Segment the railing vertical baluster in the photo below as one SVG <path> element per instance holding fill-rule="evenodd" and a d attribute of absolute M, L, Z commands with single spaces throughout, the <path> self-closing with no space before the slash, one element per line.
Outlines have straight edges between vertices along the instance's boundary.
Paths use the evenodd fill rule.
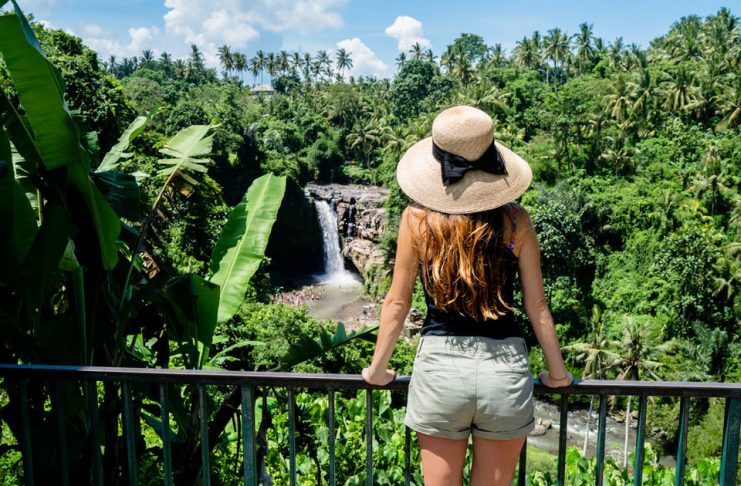
<path fill-rule="evenodd" d="M 720 478 L 720 486 L 735 485 L 738 467 L 739 436 L 741 425 L 741 399 L 727 398 L 725 405 L 722 446 Z"/>
<path fill-rule="evenodd" d="M 411 453 L 411 435 L 410 428 L 405 425 L 405 446 L 404 444 L 405 452 L 405 486 L 410 486 L 411 466 L 411 461 L 410 457 Z"/>
<path fill-rule="evenodd" d="M 57 428 L 57 436 L 59 452 L 58 456 L 60 471 L 60 483 L 64 486 L 69 485 L 69 466 L 67 452 L 66 427 L 66 422 L 63 397 L 62 382 L 58 381 L 54 383 L 54 390 L 53 394 L 54 400 L 53 406 L 56 410 Z"/>
<path fill-rule="evenodd" d="M 680 423 L 678 445 L 676 460 L 675 479 L 675 486 L 682 486 L 684 483 L 684 476 L 686 461 L 686 452 L 688 425 L 689 403 L 689 397 L 682 396 L 680 400 Z"/>
<path fill-rule="evenodd" d="M 202 468 L 203 486 L 210 486 L 210 452 L 208 436 L 208 416 L 205 386 L 202 384 L 198 386 L 199 403 L 201 452 L 202 458 Z"/>
<path fill-rule="evenodd" d="M 28 380 L 25 379 L 20 381 L 20 397 L 22 428 L 22 450 L 24 471 L 25 481 L 27 486 L 32 486 L 34 485 L 32 436 L 30 430 L 29 404 L 28 391 Z"/>
<path fill-rule="evenodd" d="M 606 427 L 607 403 L 607 398 L 606 394 L 602 393 L 600 395 L 599 407 L 598 428 L 597 455 L 596 458 L 596 478 L 595 485 L 600 486 L 603 484 L 604 462 L 605 457 Z"/>
<path fill-rule="evenodd" d="M 527 483 L 527 435 L 522 446 L 520 453 L 518 467 L 518 486 L 525 486 Z"/>
<path fill-rule="evenodd" d="M 365 419 L 366 431 L 366 486 L 373 486 L 372 450 L 372 390 L 368 387 L 366 390 L 366 415 Z"/>
<path fill-rule="evenodd" d="M 335 403 L 334 399 L 335 395 L 334 388 L 330 385 L 328 389 L 328 417 L 329 437 L 328 441 L 329 451 L 329 486 L 336 486 L 335 467 L 335 443 L 336 439 L 335 432 Z"/>
<path fill-rule="evenodd" d="M 122 390 L 124 405 L 124 429 L 127 452 L 127 458 L 129 482 L 130 486 L 136 486 L 138 483 L 138 477 L 134 431 L 134 413 L 132 407 L 129 383 L 124 381 L 122 385 Z"/>
<path fill-rule="evenodd" d="M 95 485 L 103 485 L 103 477 L 102 458 L 99 440 L 99 426 L 98 405 L 97 382 L 93 381 L 87 381 L 86 385 L 88 409 L 90 418 L 90 432 L 91 454 L 93 465 L 93 481 Z"/>
<path fill-rule="evenodd" d="M 165 486 L 171 486 L 173 478 L 172 475 L 172 453 L 170 436 L 169 413 L 169 405 L 167 399 L 167 386 L 164 382 L 159 385 L 159 396 L 162 431 L 163 455 L 163 464 L 164 482 Z"/>
<path fill-rule="evenodd" d="M 557 471 L 557 481 L 559 486 L 564 486 L 565 482 L 565 459 L 568 422 L 568 395 L 562 393 L 560 401 L 560 411 L 559 434 L 558 462 Z"/>
<path fill-rule="evenodd" d="M 241 385 L 242 424 L 243 450 L 243 459 L 244 481 L 245 486 L 257 486 L 256 462 L 255 447 L 255 431 L 254 388 L 252 385 Z"/>
<path fill-rule="evenodd" d="M 293 387 L 289 386 L 287 389 L 288 397 L 288 408 L 289 430 L 289 463 L 290 485 L 295 486 L 296 482 L 296 461 L 295 438 L 295 396 Z"/>
<path fill-rule="evenodd" d="M 644 395 L 640 397 L 639 406 L 638 427 L 637 431 L 635 455 L 634 472 L 634 486 L 641 486 L 642 482 L 642 477 L 644 457 L 645 430 L 647 410 L 647 396 Z"/>

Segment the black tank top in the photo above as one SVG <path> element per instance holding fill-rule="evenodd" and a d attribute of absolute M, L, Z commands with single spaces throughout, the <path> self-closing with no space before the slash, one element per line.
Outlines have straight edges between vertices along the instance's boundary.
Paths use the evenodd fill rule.
<path fill-rule="evenodd" d="M 506 314 L 495 320 L 487 319 L 478 319 L 453 312 L 448 312 L 439 308 L 435 305 L 424 284 L 424 279 L 422 279 L 425 298 L 427 306 L 427 315 L 420 331 L 422 336 L 431 335 L 480 336 L 496 339 L 502 339 L 508 337 L 520 337 L 525 338 L 524 331 L 515 323 L 513 311 L 506 311 Z M 502 291 L 502 298 L 511 307 L 513 303 L 514 291 L 514 282 L 518 268 L 518 258 L 514 252 L 514 237 L 516 230 L 516 221 L 514 215 L 509 214 L 512 222 L 512 238 L 502 254 L 503 258 L 504 281 Z"/>

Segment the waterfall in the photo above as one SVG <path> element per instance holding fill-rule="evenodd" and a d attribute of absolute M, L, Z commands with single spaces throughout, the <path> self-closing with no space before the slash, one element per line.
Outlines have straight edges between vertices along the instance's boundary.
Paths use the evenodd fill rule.
<path fill-rule="evenodd" d="M 324 272 L 320 279 L 324 281 L 340 282 L 356 282 L 357 278 L 350 272 L 345 269 L 342 253 L 339 242 L 339 236 L 337 224 L 337 215 L 326 200 L 318 199 L 315 202 L 323 237 Z"/>

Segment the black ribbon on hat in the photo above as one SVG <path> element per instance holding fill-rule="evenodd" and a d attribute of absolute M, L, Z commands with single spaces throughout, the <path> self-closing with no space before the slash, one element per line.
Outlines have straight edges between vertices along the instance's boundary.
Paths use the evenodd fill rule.
<path fill-rule="evenodd" d="M 474 169 L 479 170 L 498 175 L 508 175 L 504 162 L 493 141 L 481 157 L 475 160 L 470 161 L 460 156 L 448 152 L 441 148 L 432 141 L 432 150 L 434 158 L 441 164 L 442 177 L 443 185 L 447 186 L 461 180 L 467 171 Z"/>

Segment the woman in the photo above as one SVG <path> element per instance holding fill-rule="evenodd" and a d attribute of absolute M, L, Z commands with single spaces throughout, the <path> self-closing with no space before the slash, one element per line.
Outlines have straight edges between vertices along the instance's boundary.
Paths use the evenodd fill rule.
<path fill-rule="evenodd" d="M 540 381 L 551 388 L 567 386 L 574 380 L 565 367 L 550 312 L 543 291 L 538 242 L 526 211 L 512 202 L 528 188 L 533 174 L 525 160 L 494 140 L 492 119 L 485 113 L 473 107 L 459 106 L 442 111 L 433 122 L 432 136 L 417 143 L 404 154 L 397 168 L 398 185 L 416 203 L 405 209 L 401 218 L 392 284 L 382 308 L 380 329 L 371 365 L 362 371 L 365 382 L 383 386 L 394 379 L 396 373 L 386 368 L 408 312 L 417 275 L 420 270 L 428 311 L 421 333 L 409 388 L 405 424 L 417 432 L 426 486 L 461 485 L 469 434 L 473 434 L 472 486 L 511 484 L 517 459 L 528 432 L 534 428 L 532 392 L 533 388 L 524 333 L 513 320 L 513 281 L 518 271 L 523 291 L 524 306 L 550 371 L 541 372 Z"/>

